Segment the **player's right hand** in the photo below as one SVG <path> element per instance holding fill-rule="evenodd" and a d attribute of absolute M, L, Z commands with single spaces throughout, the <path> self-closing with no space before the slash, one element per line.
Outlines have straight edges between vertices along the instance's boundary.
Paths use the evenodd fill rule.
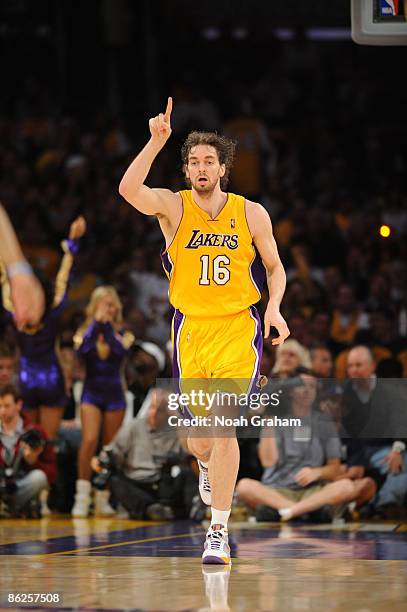
<path fill-rule="evenodd" d="M 153 141 L 162 146 L 166 143 L 170 136 L 172 131 L 171 126 L 172 99 L 170 96 L 168 99 L 166 110 L 164 114 L 161 113 L 157 116 L 149 120 L 149 127 L 151 135 Z"/>

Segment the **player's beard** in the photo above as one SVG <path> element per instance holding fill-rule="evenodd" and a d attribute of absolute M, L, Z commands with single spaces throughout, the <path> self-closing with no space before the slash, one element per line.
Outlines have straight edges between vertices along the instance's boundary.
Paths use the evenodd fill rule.
<path fill-rule="evenodd" d="M 195 190 L 200 196 L 205 197 L 210 197 L 213 192 L 215 188 L 216 184 L 212 182 L 206 176 L 207 180 L 207 181 L 202 184 L 197 178 L 193 184 L 193 186 Z"/>

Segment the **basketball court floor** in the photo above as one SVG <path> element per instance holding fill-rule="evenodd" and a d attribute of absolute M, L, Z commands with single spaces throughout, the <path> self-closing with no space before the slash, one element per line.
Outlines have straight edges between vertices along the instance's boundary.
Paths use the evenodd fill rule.
<path fill-rule="evenodd" d="M 378 611 L 407 610 L 407 524 L 393 522 L 317 525 L 230 523 L 233 562 L 232 567 L 202 567 L 200 559 L 205 528 L 192 522 L 161 523 L 143 522 L 120 519 L 76 519 L 53 517 L 39 520 L 0 520 L 0 575 L 1 609 L 63 610 L 156 611 L 192 611 L 217 610 L 258 611 L 327 610 Z M 26 601 L 25 606 L 7 601 L 19 594 L 27 600 L 29 593 L 47 595 L 48 603 Z"/>

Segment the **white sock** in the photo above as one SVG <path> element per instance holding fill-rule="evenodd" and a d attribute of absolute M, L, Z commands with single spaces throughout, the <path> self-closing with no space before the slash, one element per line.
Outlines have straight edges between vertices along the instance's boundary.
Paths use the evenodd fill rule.
<path fill-rule="evenodd" d="M 288 520 L 292 518 L 292 512 L 291 508 L 281 508 L 283 509 L 279 509 L 278 511 L 282 520 Z"/>
<path fill-rule="evenodd" d="M 214 525 L 221 525 L 225 528 L 227 527 L 227 523 L 230 515 L 231 510 L 218 510 L 212 507 L 211 508 L 211 527 Z"/>

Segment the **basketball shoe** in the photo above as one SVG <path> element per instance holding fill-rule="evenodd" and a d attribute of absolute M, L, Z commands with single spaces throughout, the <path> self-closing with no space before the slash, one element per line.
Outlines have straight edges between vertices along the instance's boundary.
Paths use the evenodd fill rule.
<path fill-rule="evenodd" d="M 208 468 L 203 465 L 200 460 L 197 460 L 199 469 L 199 490 L 201 498 L 204 503 L 209 506 L 211 505 L 211 487 L 209 479 Z"/>
<path fill-rule="evenodd" d="M 205 564 L 210 564 L 227 565 L 231 563 L 230 552 L 230 547 L 228 541 L 228 531 L 222 524 L 213 524 L 208 530 L 204 547 L 204 551 L 202 557 L 202 562 Z"/>

